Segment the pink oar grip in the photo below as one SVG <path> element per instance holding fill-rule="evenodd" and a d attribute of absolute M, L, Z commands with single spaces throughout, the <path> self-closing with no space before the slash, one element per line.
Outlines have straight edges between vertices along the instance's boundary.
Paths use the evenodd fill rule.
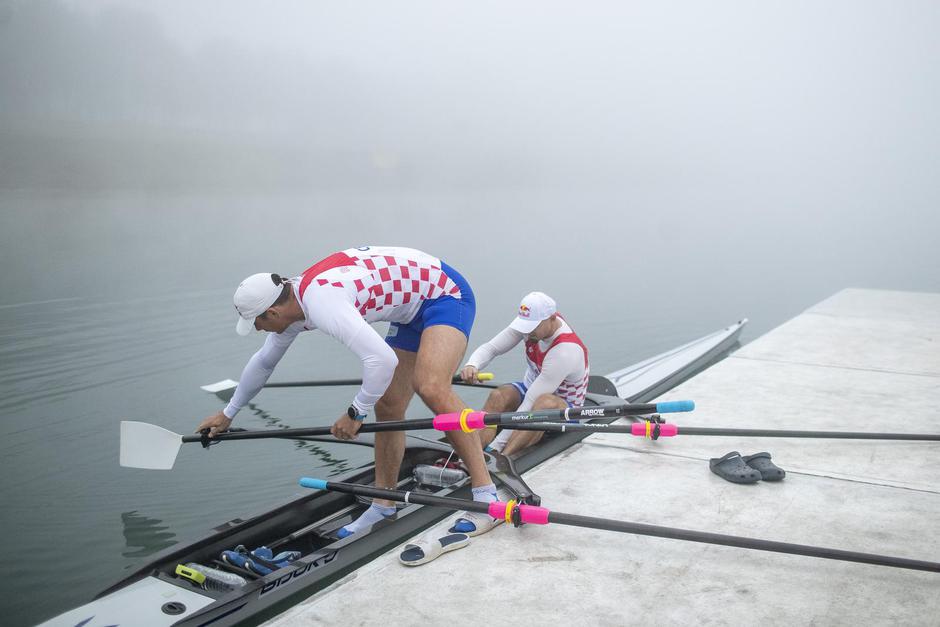
<path fill-rule="evenodd" d="M 549 509 L 523 504 L 519 506 L 521 522 L 533 524 L 548 524 Z M 489 504 L 489 515 L 493 518 L 505 520 L 508 503 L 496 501 Z"/>
<path fill-rule="evenodd" d="M 433 425 L 436 430 L 443 431 L 450 431 L 463 430 L 460 422 L 461 412 L 441 414 L 434 417 L 433 421 Z M 467 413 L 466 422 L 467 427 L 471 429 L 481 429 L 486 426 L 484 422 L 485 412 L 479 411 Z"/>
<path fill-rule="evenodd" d="M 647 426 L 652 423 L 642 422 L 631 424 L 631 434 L 635 436 L 645 437 L 647 434 L 647 428 L 651 429 L 650 434 L 655 426 Z M 662 423 L 658 425 L 659 429 L 659 437 L 667 437 L 676 436 L 678 433 L 678 429 L 677 425 L 669 423 Z"/>
<path fill-rule="evenodd" d="M 482 429 L 486 427 L 484 419 L 486 415 L 486 413 L 482 411 L 477 411 L 472 413 L 467 416 L 467 423 L 468 427 L 475 429 Z"/>
<path fill-rule="evenodd" d="M 433 425 L 436 430 L 443 431 L 460 430 L 460 425 L 459 421 L 460 413 L 450 413 L 437 415 L 433 418 Z"/>
<path fill-rule="evenodd" d="M 537 506 L 524 505 L 520 505 L 521 520 L 525 523 L 546 525 L 550 522 L 548 520 L 550 512 L 548 509 Z"/>
<path fill-rule="evenodd" d="M 497 519 L 504 520 L 505 518 L 506 509 L 508 504 L 504 502 L 496 501 L 489 503 L 489 515 L 493 518 Z"/>

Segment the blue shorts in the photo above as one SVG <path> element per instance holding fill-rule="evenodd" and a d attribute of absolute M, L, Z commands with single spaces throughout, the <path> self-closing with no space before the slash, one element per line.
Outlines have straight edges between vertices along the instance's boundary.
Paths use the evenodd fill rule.
<path fill-rule="evenodd" d="M 385 342 L 392 347 L 411 352 L 417 352 L 420 344 L 421 334 L 425 328 L 438 325 L 447 325 L 460 330 L 468 339 L 475 316 L 475 298 L 469 283 L 453 268 L 442 262 L 441 269 L 460 288 L 461 298 L 457 298 L 447 295 L 431 300 L 424 301 L 412 321 L 406 324 L 400 323 L 391 323 Z"/>
<path fill-rule="evenodd" d="M 508 384 L 516 389 L 520 396 L 520 402 L 524 399 L 528 389 L 523 381 L 515 381 Z"/>
<path fill-rule="evenodd" d="M 516 381 L 508 383 L 518 391 L 520 395 L 520 399 L 524 399 L 528 389 L 527 385 L 522 381 Z M 566 401 L 567 406 L 571 408 L 575 407 L 570 402 Z M 569 420 L 566 422 L 579 422 L 576 420 Z"/>

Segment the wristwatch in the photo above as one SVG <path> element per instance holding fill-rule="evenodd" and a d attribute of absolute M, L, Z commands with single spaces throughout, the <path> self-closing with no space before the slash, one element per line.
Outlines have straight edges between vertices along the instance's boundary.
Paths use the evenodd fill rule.
<path fill-rule="evenodd" d="M 367 414 L 359 414 L 355 407 L 352 405 L 350 405 L 347 410 L 348 417 L 352 419 L 360 422 L 364 420 L 367 416 Z"/>

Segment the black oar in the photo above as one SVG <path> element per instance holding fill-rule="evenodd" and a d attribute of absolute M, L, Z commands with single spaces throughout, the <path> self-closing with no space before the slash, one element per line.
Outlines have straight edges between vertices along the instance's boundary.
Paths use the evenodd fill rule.
<path fill-rule="evenodd" d="M 537 422 L 583 418 L 608 417 L 642 414 L 690 411 L 695 408 L 693 401 L 672 401 L 655 404 L 634 404 L 626 403 L 601 406 L 527 412 L 488 413 L 467 409 L 458 413 L 443 414 L 427 419 L 374 422 L 363 424 L 358 431 L 363 433 L 431 429 L 446 431 L 461 430 L 469 432 L 491 425 L 517 425 L 526 422 Z M 211 442 L 206 434 L 180 435 L 158 426 L 134 421 L 121 421 L 120 462 L 122 466 L 150 469 L 171 469 L 183 443 L 201 442 L 205 447 Z M 331 426 L 320 427 L 249 431 L 234 431 L 217 434 L 212 441 L 307 437 L 331 435 Z"/>
<path fill-rule="evenodd" d="M 361 385 L 364 381 L 360 378 L 356 379 L 344 379 L 320 380 L 285 382 L 270 382 L 263 384 L 264 388 L 325 387 Z M 214 394 L 223 400 L 227 401 L 231 399 L 239 382 L 230 379 L 226 379 L 212 384 L 203 385 L 200 389 Z M 452 380 L 452 384 L 494 389 L 500 386 L 496 384 L 478 383 L 464 383 L 459 375 L 455 375 Z M 494 374 L 489 372 L 480 372 L 477 376 L 478 381 L 490 381 L 494 378 Z"/>
<path fill-rule="evenodd" d="M 264 388 L 318 387 L 333 386 L 349 386 L 362 384 L 362 379 L 336 379 L 332 380 L 321 380 L 265 383 Z M 500 387 L 495 384 L 473 383 L 467 383 L 463 381 L 459 375 L 455 375 L 451 382 L 456 385 L 464 385 L 478 387 L 495 388 Z M 494 373 L 480 372 L 477 376 L 478 381 L 491 381 L 494 377 Z"/>
<path fill-rule="evenodd" d="M 489 426 L 513 426 L 533 422 L 606 417 L 610 418 L 655 413 L 686 412 L 694 410 L 694 401 L 669 401 L 660 403 L 638 404 L 623 403 L 600 406 L 524 412 L 513 412 L 491 413 L 470 410 L 438 415 L 432 418 L 363 423 L 359 430 L 361 433 L 432 429 L 443 431 L 463 430 L 469 432 Z M 320 427 L 249 431 L 233 431 L 217 434 L 212 440 L 238 440 L 276 438 L 290 439 L 300 437 L 330 435 L 331 427 Z M 206 444 L 207 435 L 187 435 L 182 437 L 182 442 L 200 442 Z"/>
<path fill-rule="evenodd" d="M 369 497 L 457 510 L 466 510 L 488 514 L 493 517 L 518 525 L 525 523 L 538 524 L 558 524 L 704 543 L 838 560 L 940 573 L 940 563 L 836 549 L 780 542 L 607 519 L 551 511 L 542 507 L 509 502 L 482 503 L 470 500 L 434 496 L 423 492 L 390 490 L 355 484 L 328 481 L 310 478 L 301 478 L 300 485 L 307 488 L 327 490 Z"/>
<path fill-rule="evenodd" d="M 797 430 L 781 430 L 693 427 L 684 427 L 669 423 L 644 422 L 627 425 L 605 424 L 588 424 L 528 423 L 511 427 L 518 430 L 553 431 L 584 431 L 602 433 L 619 433 L 655 439 L 680 435 L 773 437 L 784 438 L 852 439 L 873 440 L 940 441 L 940 434 L 896 433 L 854 432 Z"/>

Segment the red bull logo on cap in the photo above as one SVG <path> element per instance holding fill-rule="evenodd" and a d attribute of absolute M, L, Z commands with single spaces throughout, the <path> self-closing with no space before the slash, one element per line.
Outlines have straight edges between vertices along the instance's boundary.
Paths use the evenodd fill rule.
<path fill-rule="evenodd" d="M 523 304 L 521 304 L 519 310 L 519 317 L 528 318 L 530 317 L 530 309 L 527 305 Z"/>

